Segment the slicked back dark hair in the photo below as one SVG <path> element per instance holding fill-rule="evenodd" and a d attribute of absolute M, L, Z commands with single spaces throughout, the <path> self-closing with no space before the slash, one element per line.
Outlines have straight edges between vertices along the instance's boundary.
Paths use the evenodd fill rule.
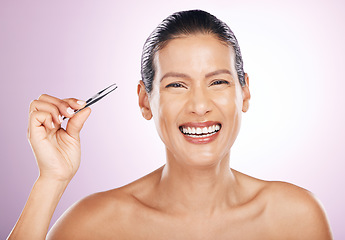
<path fill-rule="evenodd" d="M 212 34 L 220 40 L 233 48 L 236 56 L 235 59 L 235 66 L 240 84 L 244 87 L 245 82 L 243 66 L 243 62 L 239 45 L 235 36 L 232 31 L 228 26 L 228 25 L 209 13 L 201 10 L 191 10 L 185 11 L 177 12 L 169 16 L 161 22 L 153 32 L 149 36 L 144 45 L 141 61 L 141 76 L 146 90 L 149 94 L 152 90 L 153 82 L 155 74 L 154 57 L 156 52 L 163 48 L 168 42 L 168 41 L 178 37 L 200 33 L 205 34 Z"/>

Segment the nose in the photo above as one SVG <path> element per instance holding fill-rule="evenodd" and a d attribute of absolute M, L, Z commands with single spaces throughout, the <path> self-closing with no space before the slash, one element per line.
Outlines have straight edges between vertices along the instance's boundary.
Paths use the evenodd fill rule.
<path fill-rule="evenodd" d="M 206 89 L 204 89 L 201 87 L 196 87 L 198 88 L 191 89 L 189 96 L 187 109 L 188 111 L 189 112 L 199 116 L 203 116 L 210 112 L 212 103 L 211 99 Z"/>

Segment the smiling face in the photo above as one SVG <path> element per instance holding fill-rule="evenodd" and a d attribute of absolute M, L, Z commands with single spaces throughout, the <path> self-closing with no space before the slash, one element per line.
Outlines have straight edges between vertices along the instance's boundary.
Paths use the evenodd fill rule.
<path fill-rule="evenodd" d="M 182 164 L 198 166 L 208 166 L 218 163 L 227 157 L 239 131 L 241 120 L 241 113 L 250 97 L 248 86 L 242 88 L 238 80 L 234 64 L 234 56 L 233 49 L 217 39 L 212 35 L 199 34 L 182 37 L 171 40 L 160 50 L 156 53 L 154 61 L 156 73 L 154 79 L 152 92 L 148 96 L 144 90 L 139 91 L 139 101 L 144 116 L 148 119 L 153 116 L 158 132 L 167 149 L 167 156 Z"/>

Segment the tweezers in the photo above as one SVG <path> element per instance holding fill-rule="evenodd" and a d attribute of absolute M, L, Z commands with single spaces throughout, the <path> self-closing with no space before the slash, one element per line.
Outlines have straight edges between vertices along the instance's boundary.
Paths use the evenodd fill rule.
<path fill-rule="evenodd" d="M 115 83 L 102 90 L 87 100 L 86 103 L 85 107 L 82 108 L 74 112 L 75 115 L 77 113 L 88 107 L 97 102 L 107 95 L 113 91 L 117 88 L 117 85 Z M 64 119 L 68 118 L 66 117 L 62 118 Z"/>

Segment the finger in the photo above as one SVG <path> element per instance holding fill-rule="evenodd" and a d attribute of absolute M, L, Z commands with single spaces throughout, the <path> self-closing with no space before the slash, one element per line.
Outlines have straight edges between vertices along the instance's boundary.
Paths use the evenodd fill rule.
<path fill-rule="evenodd" d="M 69 102 L 52 96 L 46 94 L 42 94 L 39 98 L 38 100 L 40 100 L 48 102 L 53 104 L 56 105 L 62 115 L 69 118 L 73 117 L 74 113 L 76 109 L 76 106 L 72 107 L 73 106 L 69 105 Z M 79 110 L 79 107 L 78 108 Z"/>
<path fill-rule="evenodd" d="M 66 127 L 66 131 L 69 135 L 75 139 L 79 139 L 79 134 L 85 122 L 89 116 L 91 112 L 91 110 L 90 108 L 86 108 L 84 109 L 70 119 Z"/>
<path fill-rule="evenodd" d="M 59 125 L 60 124 L 62 123 L 62 117 L 59 110 L 56 105 L 52 104 L 51 103 L 39 100 L 33 100 L 30 104 L 30 113 L 34 111 L 42 111 L 51 113 L 54 122 Z"/>
<path fill-rule="evenodd" d="M 62 99 L 65 101 L 69 104 L 72 108 L 77 110 L 82 108 L 85 107 L 86 103 L 85 101 L 73 98 L 69 98 L 67 99 Z"/>
<path fill-rule="evenodd" d="M 48 112 L 38 111 L 34 111 L 30 113 L 29 122 L 28 137 L 29 139 L 33 139 L 38 136 L 39 136 L 43 137 L 47 135 L 49 131 L 56 129 L 54 122 L 53 124 L 53 119 L 52 115 Z"/>
<path fill-rule="evenodd" d="M 66 101 L 71 107 L 73 111 L 73 114 L 74 116 L 76 111 L 85 107 L 86 103 L 85 101 L 73 98 L 67 98 L 69 99 L 64 99 L 64 101 Z"/>

